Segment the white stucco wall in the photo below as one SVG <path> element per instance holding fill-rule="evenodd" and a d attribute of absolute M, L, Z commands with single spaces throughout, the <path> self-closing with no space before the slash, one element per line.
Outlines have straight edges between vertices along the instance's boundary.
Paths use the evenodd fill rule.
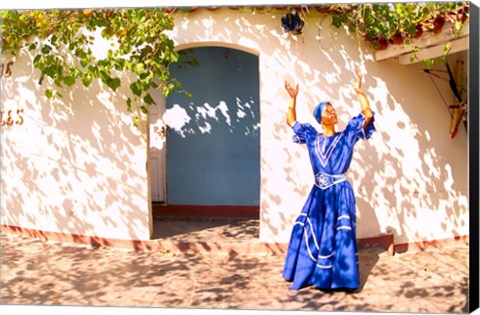
<path fill-rule="evenodd" d="M 364 42 L 330 26 L 319 13 L 311 10 L 302 36 L 285 35 L 280 26 L 281 11 L 265 9 L 254 12 L 238 10 L 223 9 L 214 11 L 200 10 L 191 13 L 175 12 L 175 29 L 169 33 L 179 48 L 211 45 L 230 46 L 259 55 L 261 130 L 261 201 L 260 239 L 267 242 L 287 242 L 294 222 L 314 181 L 305 147 L 291 143 L 292 132 L 285 123 L 288 96 L 284 89 L 284 79 L 301 84 L 298 102 L 298 120 L 315 124 L 311 111 L 320 100 L 331 99 L 338 111 L 340 123 L 337 129 L 342 129 L 350 117 L 358 113 L 360 109 L 352 85 L 357 67 L 364 72 L 364 89 L 376 114 L 376 132 L 369 141 L 359 143 L 348 175 L 356 192 L 359 239 L 387 232 L 394 233 L 396 243 L 451 238 L 458 235 L 468 235 L 468 173 L 467 138 L 463 126 L 455 139 L 449 139 L 450 115 L 442 98 L 427 75 L 419 71 L 421 65 L 401 66 L 394 61 L 375 62 Z M 2 78 L 2 111 L 23 109 L 24 124 L 1 127 L 1 224 L 48 231 L 122 239 L 149 239 L 151 232 L 150 202 L 146 165 L 148 156 L 146 128 L 137 129 L 132 123 L 132 114 L 126 111 L 127 83 L 115 94 L 96 82 L 88 89 L 78 86 L 63 93 L 64 99 L 46 99 L 43 88 L 36 85 L 38 75 L 33 73 L 30 56 L 23 55 L 16 58 L 11 78 Z M 453 99 L 446 82 L 438 82 L 447 101 Z"/>
<path fill-rule="evenodd" d="M 261 206 L 260 239 L 269 242 L 288 242 L 293 222 L 300 211 L 314 181 L 305 147 L 291 143 L 292 132 L 285 123 L 288 96 L 284 89 L 284 79 L 301 84 L 296 117 L 301 121 L 316 124 L 310 112 L 319 101 L 329 99 L 335 103 L 341 122 L 337 128 L 342 129 L 349 118 L 361 110 L 352 86 L 357 67 L 364 72 L 364 89 L 376 114 L 376 132 L 370 141 L 359 143 L 348 175 L 356 192 L 359 239 L 389 232 L 394 234 L 396 243 L 402 243 L 451 238 L 460 235 L 468 235 L 468 200 L 467 137 L 464 129 L 452 140 L 449 133 L 450 115 L 442 99 L 429 77 L 420 71 L 422 65 L 399 66 L 396 61 L 374 62 L 372 53 L 363 41 L 331 26 L 324 16 L 312 10 L 306 20 L 304 36 L 293 36 L 283 33 L 280 24 L 281 11 L 267 9 L 254 12 L 238 10 L 221 9 L 216 11 L 198 10 L 191 13 L 177 13 L 175 21 L 176 28 L 170 33 L 178 47 L 213 45 L 230 46 L 258 54 L 260 62 L 261 160 Z M 447 85 L 441 79 L 438 83 L 445 98 L 450 101 L 454 99 Z"/>
<path fill-rule="evenodd" d="M 39 72 L 33 69 L 31 56 L 24 54 L 17 57 L 6 57 L 4 62 L 13 61 L 11 77 L 2 78 L 1 101 L 2 111 L 23 109 L 23 125 L 1 126 L 1 224 L 43 231 L 118 239 L 135 240 L 148 240 L 150 236 L 149 201 L 146 168 L 146 137 L 145 126 L 137 128 L 133 125 L 132 114 L 127 112 L 125 103 L 128 87 L 126 83 L 115 93 L 111 93 L 109 88 L 96 81 L 87 89 L 80 84 L 70 89 L 60 91 L 64 98 L 48 99 L 45 95 L 46 86 L 38 86 Z"/>

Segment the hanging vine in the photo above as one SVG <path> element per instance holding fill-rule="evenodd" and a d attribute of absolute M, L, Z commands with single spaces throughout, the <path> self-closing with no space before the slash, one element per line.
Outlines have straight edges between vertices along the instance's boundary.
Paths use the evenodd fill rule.
<path fill-rule="evenodd" d="M 391 3 L 349 4 L 327 5 L 317 7 L 317 10 L 332 16 L 332 23 L 337 29 L 343 26 L 351 32 L 359 34 L 362 38 L 369 42 L 375 50 L 381 50 L 386 48 L 390 45 L 409 45 L 413 39 L 418 38 L 428 32 L 439 33 L 448 21 L 453 27 L 454 35 L 453 41 L 457 39 L 459 34 L 469 17 L 469 2 L 424 2 L 422 3 Z M 451 49 L 451 43 L 447 43 L 445 47 L 445 57 Z M 430 69 L 433 65 L 433 60 L 423 60 Z M 419 48 L 414 46 L 414 51 L 418 52 Z M 411 61 L 416 58 L 414 54 Z"/>
<path fill-rule="evenodd" d="M 33 53 L 33 66 L 40 71 L 39 83 L 43 84 L 48 77 L 48 87 L 45 92 L 46 97 L 62 97 L 58 88 L 74 86 L 79 80 L 87 88 L 93 80 L 99 79 L 114 92 L 123 84 L 118 74 L 127 71 L 133 73 L 135 78 L 129 88 L 135 97 L 126 99 L 127 110 L 132 112 L 132 107 L 136 107 L 146 114 L 148 105 L 154 105 L 155 101 L 150 94 L 151 89 L 159 89 L 166 97 L 175 90 L 181 88 L 181 84 L 170 76 L 169 66 L 178 61 L 179 55 L 174 49 L 174 42 L 163 33 L 174 26 L 172 15 L 161 9 L 92 9 L 90 10 L 28 10 L 22 11 L 10 10 L 1 12 L 0 45 L 2 54 L 18 55 L 21 50 L 27 50 Z M 97 31 L 101 31 L 101 37 L 112 43 L 105 57 L 97 60 L 92 50 L 96 38 L 92 35 Z M 135 123 L 139 122 L 137 116 Z"/>

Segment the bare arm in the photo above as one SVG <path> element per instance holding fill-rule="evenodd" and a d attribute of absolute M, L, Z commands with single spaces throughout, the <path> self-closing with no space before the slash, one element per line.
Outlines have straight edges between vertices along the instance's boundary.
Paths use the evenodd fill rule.
<path fill-rule="evenodd" d="M 296 98 L 298 94 L 299 88 L 298 83 L 295 88 L 292 87 L 289 82 L 285 81 L 285 88 L 289 94 L 290 95 L 290 99 L 287 114 L 287 121 L 286 119 L 287 124 L 292 128 L 296 120 Z"/>
<path fill-rule="evenodd" d="M 359 70 L 357 73 L 358 81 L 355 85 L 355 92 L 356 90 L 361 105 L 362 111 L 363 116 L 365 117 L 365 121 L 363 125 L 363 128 L 367 128 L 366 127 L 371 120 L 373 116 L 373 114 L 370 107 L 370 104 L 363 91 L 361 87 L 362 79 L 363 75 Z"/>

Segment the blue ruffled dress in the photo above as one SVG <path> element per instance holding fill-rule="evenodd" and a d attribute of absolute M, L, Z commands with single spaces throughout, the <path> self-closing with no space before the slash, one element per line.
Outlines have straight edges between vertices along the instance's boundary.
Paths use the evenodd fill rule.
<path fill-rule="evenodd" d="M 283 276 L 286 281 L 293 282 L 289 289 L 297 290 L 312 285 L 324 290 L 341 289 L 357 289 L 359 285 L 359 273 L 356 234 L 355 198 L 351 184 L 346 180 L 324 189 L 314 185 L 309 194 L 302 210 L 293 227 L 285 262 Z M 295 122 L 293 129 L 295 133 L 293 138 L 294 142 L 307 145 L 312 168 L 315 175 L 321 173 L 338 175 L 346 173 L 350 165 L 355 144 L 361 139 L 369 139 L 375 130 L 373 117 L 366 128 L 362 128 L 365 120 L 364 115 L 360 114 L 349 121 L 344 131 L 336 133 L 329 137 L 323 137 L 312 125 Z"/>

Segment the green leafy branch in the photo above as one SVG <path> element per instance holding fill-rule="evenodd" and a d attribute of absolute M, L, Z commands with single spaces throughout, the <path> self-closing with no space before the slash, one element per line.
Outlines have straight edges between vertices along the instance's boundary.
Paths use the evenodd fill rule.
<path fill-rule="evenodd" d="M 117 74 L 129 72 L 135 76 L 129 87 L 134 97 L 125 99 L 128 111 L 132 111 L 132 107 L 137 106 L 144 115 L 148 113 L 147 106 L 156 104 L 150 93 L 152 88 L 161 90 L 162 94 L 167 96 L 175 90 L 181 88 L 181 84 L 169 74 L 169 66 L 179 60 L 179 53 L 174 50 L 174 43 L 164 32 L 172 29 L 174 25 L 172 16 L 161 9 L 97 9 L 92 10 L 56 10 L 38 11 L 34 10 L 18 11 L 13 10 L 1 12 L 2 22 L 0 29 L 2 53 L 18 54 L 22 48 L 34 53 L 33 64 L 41 73 L 38 81 L 41 85 L 47 77 L 56 86 L 47 88 L 45 94 L 48 98 L 56 96 L 62 97 L 56 88 L 71 87 L 79 81 L 87 88 L 94 79 L 98 79 L 115 92 L 123 83 Z M 108 41 L 110 45 L 105 58 L 97 59 L 92 50 L 96 39 L 94 35 L 96 31 L 100 31 L 101 37 Z"/>
<path fill-rule="evenodd" d="M 469 6 L 469 2 L 424 2 L 422 3 L 391 3 L 349 4 L 327 5 L 321 7 L 318 9 L 332 16 L 332 23 L 335 27 L 339 28 L 343 26 L 353 33 L 357 33 L 370 43 L 374 49 L 381 50 L 392 44 L 400 44 L 407 45 L 411 43 L 413 39 L 418 38 L 425 32 L 439 33 L 444 25 L 447 21 L 454 25 L 454 42 L 457 38 L 464 25 L 468 20 L 469 16 L 468 12 Z M 453 43 L 448 43 L 445 48 L 445 55 L 447 55 Z M 422 60 L 429 66 L 433 65 L 433 60 Z M 419 48 L 415 47 L 418 53 Z M 413 58 L 417 58 L 415 54 Z"/>

